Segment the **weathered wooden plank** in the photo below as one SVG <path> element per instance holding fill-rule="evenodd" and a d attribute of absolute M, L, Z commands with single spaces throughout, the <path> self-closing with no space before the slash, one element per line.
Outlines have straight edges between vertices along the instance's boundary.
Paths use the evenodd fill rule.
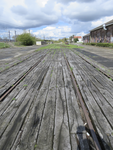
<path fill-rule="evenodd" d="M 95 125 L 101 139 L 104 141 L 103 143 L 104 145 L 104 142 L 107 143 L 106 145 L 109 145 L 110 147 L 109 143 L 109 139 L 112 138 L 112 131 L 111 127 L 105 117 L 101 112 L 100 108 L 99 107 L 95 101 L 94 98 L 87 87 L 83 80 L 79 74 L 76 67 L 70 62 L 70 64 L 73 68 L 73 72 L 77 81 L 78 84 L 83 97 L 86 104 L 86 106 L 87 106 L 93 120 L 93 122 Z M 110 143 L 111 145 L 113 144 L 111 143 Z M 108 149 L 107 146 L 106 149 Z"/>
<path fill-rule="evenodd" d="M 51 78 L 51 80 L 48 93 L 46 102 L 44 112 L 42 121 L 39 133 L 37 142 L 36 143 L 36 148 L 34 149 L 38 150 L 42 150 L 40 149 L 47 150 L 52 150 L 53 148 L 53 143 L 54 131 L 55 113 L 55 109 L 56 93 L 56 78 L 57 66 L 55 65 L 52 71 Z"/>
<path fill-rule="evenodd" d="M 0 131 L 0 136 L 1 136 L 6 128 L 10 122 L 11 120 L 14 116 L 16 112 L 21 105 L 24 100 L 26 95 L 30 93 L 29 92 L 32 87 L 37 90 L 38 90 L 39 87 L 42 81 L 44 76 L 45 76 L 47 70 L 48 69 L 44 68 L 44 72 L 42 71 L 40 76 L 40 73 L 38 77 L 40 81 L 39 83 L 38 81 L 37 87 L 34 87 L 33 83 L 34 85 L 33 81 L 31 82 L 27 89 L 26 91 L 26 89 L 22 89 L 20 92 L 10 104 L 0 118 L 1 119 L 0 126 L 1 130 Z M 37 81 L 36 79 L 35 82 Z M 41 79 L 40 77 L 41 75 Z M 9 100 L 10 102 L 10 99 Z"/>
<path fill-rule="evenodd" d="M 30 75 L 29 73 L 28 75 L 16 88 L 15 90 L 14 88 L 14 91 L 10 93 L 9 97 L 8 95 L 8 99 L 7 97 L 1 104 L 3 105 L 0 105 L 0 114 L 2 114 L 5 109 L 9 106 L 12 101 L 12 99 L 16 97 L 22 88 L 24 88 L 24 85 L 28 85 L 25 87 L 26 89 L 31 87 L 28 86 L 31 86 L 33 84 L 34 87 L 34 83 L 32 82 L 35 82 L 35 86 L 37 82 L 37 87 L 39 85 L 43 78 L 44 72 L 42 74 L 42 71 L 47 69 L 46 66 L 48 67 L 49 66 L 48 62 L 44 62 L 47 64 L 42 66 L 44 67 L 40 68 L 42 69 L 39 68 L 40 66 L 34 69 L 31 73 L 30 71 Z M 36 69 L 38 68 L 38 70 Z"/>
<path fill-rule="evenodd" d="M 63 77 L 62 70 L 62 66 L 60 62 L 58 64 L 57 82 L 57 91 L 56 104 L 56 108 L 55 123 L 54 140 L 53 149 L 55 150 L 59 149 L 66 150 L 71 150 L 70 138 L 69 131 L 68 117 L 67 115 L 66 100 L 64 88 Z"/>
<path fill-rule="evenodd" d="M 94 97 L 95 99 L 95 100 L 101 109 L 103 111 L 100 113 L 103 113 L 111 125 L 112 127 L 113 121 L 113 109 L 110 104 L 110 99 L 108 99 L 105 92 L 104 91 L 104 96 L 101 94 L 99 90 L 100 88 L 95 85 L 95 87 L 92 83 L 92 76 L 89 76 L 87 73 L 88 71 L 81 67 L 83 66 L 79 65 L 76 64 L 77 69 L 81 76 L 85 82 L 85 83 Z M 107 99 L 108 101 L 105 100 Z M 111 102 L 112 104 L 112 101 Z"/>
<path fill-rule="evenodd" d="M 23 127 L 23 131 L 21 136 L 20 141 L 16 149 L 17 150 L 26 149 L 31 150 L 35 148 L 36 146 L 36 142 L 40 127 L 40 125 L 42 121 L 43 114 L 45 106 L 46 99 L 48 91 L 49 86 L 51 79 L 51 75 L 50 77 L 52 69 L 51 66 L 47 74 L 39 92 L 38 96 L 36 96 L 35 100 L 32 106 L 28 116 L 25 122 L 26 122 Z"/>
<path fill-rule="evenodd" d="M 0 141 L 0 146 L 1 150 L 11 149 L 13 143 L 19 131 L 19 128 L 20 130 L 22 123 L 23 125 L 24 118 L 25 118 L 30 106 L 32 101 L 31 96 L 32 95 L 27 95 L 21 106 L 17 111 L 15 115 L 7 128 L 5 132 L 2 136 L 1 140 Z M 32 89 L 31 92 L 30 94 L 32 94 Z"/>
<path fill-rule="evenodd" d="M 7 70 L 1 73 L 0 76 L 1 76 L 0 81 L 0 94 L 2 94 L 6 89 L 12 85 L 12 83 L 13 83 L 17 80 L 23 75 L 24 75 L 25 72 L 30 69 L 32 65 L 36 63 L 40 58 L 40 54 L 37 58 L 37 55 L 34 55 L 33 59 L 31 56 L 30 60 L 25 60 L 27 61 L 23 62 L 22 63 L 15 66 L 14 66 L 7 71 Z"/>
<path fill-rule="evenodd" d="M 79 147 L 81 147 L 82 150 L 86 149 L 88 150 L 89 148 L 88 141 L 85 134 L 86 134 L 84 125 L 82 119 L 82 115 L 81 117 L 80 111 L 77 100 L 77 98 L 74 91 L 70 76 L 65 63 L 64 64 L 63 69 L 65 85 L 65 90 L 67 102 L 68 113 L 69 121 L 70 131 L 71 137 L 71 141 L 72 149 L 74 150 L 78 148 Z M 79 141 L 80 145 L 78 145 L 78 143 Z M 77 142 L 77 137 L 78 139 L 78 140 Z"/>
<path fill-rule="evenodd" d="M 33 93 L 32 92 L 34 91 L 34 88 L 35 88 L 35 92 L 36 90 L 37 92 L 37 88 L 40 86 L 37 87 L 32 88 L 31 87 L 30 93 L 31 91 L 30 96 L 29 94 L 25 97 L 23 102 L 22 103 L 20 107 L 19 108 L 17 107 L 18 108 L 17 112 L 18 112 L 18 114 L 16 113 L 12 120 L 11 120 L 10 124 L 7 128 L 5 132 L 2 136 L 2 139 L 1 140 L 3 144 L 4 142 L 4 145 L 2 144 L 1 148 L 2 147 L 3 148 L 8 146 L 11 147 L 12 145 L 10 144 L 12 144 L 14 139 L 17 135 L 15 134 L 18 134 L 19 127 L 21 126 L 22 123 L 23 125 L 24 117 L 26 117 L 26 114 L 29 109 L 30 106 L 32 102 L 32 99 L 28 100 L 30 101 L 27 100 L 29 99 L 26 100 L 26 98 L 28 95 L 30 98 Z M 27 102 L 24 102 L 24 101 L 29 101 L 28 102 L 29 103 L 25 104 L 25 106 L 26 112 L 23 108 L 23 104 Z M 10 135 L 6 136 L 8 135 L 5 133 L 10 133 L 12 130 L 13 134 L 12 132 L 13 136 L 13 137 Z M 13 131 L 13 126 L 16 126 L 15 125 L 16 121 L 15 123 L 16 120 L 18 123 L 18 126 L 14 127 L 14 129 Z M 8 143 L 8 139 L 11 138 L 11 139 Z M 44 69 L 43 67 L 44 71 L 46 71 L 45 67 Z M 41 75 L 42 77 L 43 79 L 43 75 Z M 21 120 L 19 123 L 18 121 L 20 120 Z M 8 144 L 5 145 L 6 142 Z M 43 72 L 42 72 L 43 74 L 45 73 Z M 22 98 L 20 97 L 19 97 L 20 99 Z M 23 113 L 23 114 L 21 113 L 22 111 Z M 25 111 L 25 116 L 24 113 Z M 31 90 L 33 89 L 33 91 Z M 20 117 L 19 115 L 20 113 Z M 14 125 L 13 124 L 14 122 Z"/>

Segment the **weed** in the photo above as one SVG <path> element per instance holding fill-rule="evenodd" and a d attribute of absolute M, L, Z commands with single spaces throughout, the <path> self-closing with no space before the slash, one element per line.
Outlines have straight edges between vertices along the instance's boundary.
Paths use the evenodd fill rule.
<path fill-rule="evenodd" d="M 35 144 L 34 148 L 38 147 L 37 146 L 37 144 Z"/>
<path fill-rule="evenodd" d="M 112 78 L 109 79 L 112 81 Z"/>
<path fill-rule="evenodd" d="M 6 43 L 0 43 L 0 48 L 7 48 L 11 46 Z"/>
<path fill-rule="evenodd" d="M 8 69 L 10 67 L 8 66 L 4 69 Z"/>
<path fill-rule="evenodd" d="M 25 84 L 22 86 L 26 87 L 29 85 Z"/>
<path fill-rule="evenodd" d="M 99 68 L 95 68 L 98 70 L 99 72 Z"/>
<path fill-rule="evenodd" d="M 73 71 L 73 67 L 70 67 L 71 71 Z"/>
<path fill-rule="evenodd" d="M 16 100 L 16 98 L 11 99 L 14 100 Z"/>

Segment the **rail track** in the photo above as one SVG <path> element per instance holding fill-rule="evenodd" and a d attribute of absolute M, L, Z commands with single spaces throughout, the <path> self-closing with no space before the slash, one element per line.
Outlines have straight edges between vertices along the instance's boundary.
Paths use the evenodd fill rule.
<path fill-rule="evenodd" d="M 96 135 L 93 125 L 91 121 L 91 119 L 88 112 L 86 107 L 84 103 L 84 101 L 82 97 L 76 82 L 75 80 L 76 80 L 74 77 L 74 76 L 70 68 L 68 60 L 67 60 L 65 56 L 65 59 L 68 69 L 70 73 L 70 75 L 72 79 L 73 85 L 77 94 L 79 99 L 84 113 L 87 123 L 85 124 L 88 124 L 89 129 L 91 133 L 95 146 L 96 150 L 102 150 L 102 148 L 101 148 L 99 140 Z"/>
<path fill-rule="evenodd" d="M 12 86 L 7 89 L 0 97 L 0 102 L 4 100 L 7 95 L 10 94 L 11 91 L 24 79 L 36 66 L 43 60 L 46 55 L 44 56 L 36 63 L 25 73 L 24 74 L 24 75 L 19 78 L 16 82 L 12 84 Z"/>
<path fill-rule="evenodd" d="M 31 66 L 22 77 L 14 83 L 4 92 L 0 98 L 0 130 L 0 150 L 19 150 L 23 149 L 32 150 L 41 150 L 39 149 L 48 150 L 56 149 L 75 150 L 75 149 L 82 150 L 113 150 L 113 125 L 112 127 L 113 120 L 112 116 L 113 112 L 113 101 L 112 103 L 113 94 L 112 96 L 113 90 L 112 89 L 113 85 L 112 81 L 107 78 L 103 73 L 98 71 L 91 65 L 83 59 L 71 51 L 67 50 L 60 50 L 53 49 L 50 53 L 46 54 L 42 52 L 42 56 L 38 58 L 37 62 L 34 55 L 34 65 Z"/>

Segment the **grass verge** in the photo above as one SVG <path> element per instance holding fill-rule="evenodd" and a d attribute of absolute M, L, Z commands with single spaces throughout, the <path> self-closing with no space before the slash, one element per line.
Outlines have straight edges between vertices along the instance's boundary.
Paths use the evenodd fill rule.
<path fill-rule="evenodd" d="M 1 41 L 0 45 L 0 49 L 3 48 L 9 48 L 11 46 L 6 43 L 2 43 Z"/>
<path fill-rule="evenodd" d="M 67 48 L 71 49 L 76 48 L 83 48 L 83 47 L 75 45 L 71 45 L 70 43 L 70 45 L 62 44 L 52 44 L 50 45 L 49 45 L 42 47 L 37 50 L 36 51 L 36 52 L 40 50 L 49 49 L 62 49 Z"/>

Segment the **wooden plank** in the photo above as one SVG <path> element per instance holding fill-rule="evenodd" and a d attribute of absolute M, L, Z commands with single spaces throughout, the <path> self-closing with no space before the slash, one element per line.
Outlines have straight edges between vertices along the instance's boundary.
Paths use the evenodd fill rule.
<path fill-rule="evenodd" d="M 41 124 L 39 133 L 37 142 L 36 143 L 36 148 L 34 149 L 38 150 L 42 150 L 40 149 L 47 150 L 52 150 L 53 148 L 53 144 L 54 130 L 55 114 L 55 109 L 56 93 L 56 76 L 57 68 L 56 63 L 53 70 L 52 69 L 51 80 L 48 93 L 47 98 L 45 105 L 45 109 L 44 110 L 42 122 Z"/>
<path fill-rule="evenodd" d="M 26 117 L 26 115 L 28 112 L 30 107 L 33 102 L 33 98 L 35 97 L 34 93 L 37 93 L 32 91 L 34 91 L 34 88 L 30 88 L 32 89 L 28 92 L 30 92 L 24 99 L 24 100 L 21 105 L 18 109 L 15 115 L 11 121 L 4 134 L 3 134 L 1 139 L 2 143 L 1 147 L 4 149 L 6 148 L 7 150 L 7 147 L 12 147 L 12 145 L 19 131 L 19 130 L 23 123 Z M 37 91 L 37 89 L 35 86 L 35 91 Z M 8 134 L 11 132 L 12 132 L 12 134 Z M 16 123 L 18 123 L 17 125 L 16 127 Z M 28 98 L 29 96 L 29 100 Z M 14 127 L 14 131 L 13 129 Z M 43 76 L 42 77 L 43 79 Z M 32 96 L 33 94 L 33 97 Z"/>
<path fill-rule="evenodd" d="M 78 148 L 79 147 L 81 147 L 82 150 L 86 149 L 89 150 L 88 139 L 87 141 L 86 133 L 83 121 L 82 122 L 82 117 L 80 113 L 80 110 L 78 105 L 77 98 L 75 94 L 71 79 L 69 75 L 69 73 L 66 66 L 66 63 L 64 63 L 63 68 L 64 77 L 65 85 L 65 90 L 67 102 L 68 114 L 69 120 L 70 132 L 71 136 L 71 140 L 72 150 L 74 150 Z M 81 144 L 79 145 L 78 146 L 78 141 Z"/>
<path fill-rule="evenodd" d="M 15 66 L 14 66 L 11 68 L 3 72 L 2 72 L 0 76 L 1 76 L 0 81 L 0 93 L 1 95 L 4 91 L 6 89 L 12 85 L 12 83 L 13 83 L 21 77 L 24 73 L 30 69 L 33 64 L 35 64 L 39 59 L 40 61 L 40 57 L 38 56 L 37 58 L 37 55 L 33 55 L 36 56 L 32 58 L 31 56 L 30 60 L 27 60 L 24 62 Z"/>
<path fill-rule="evenodd" d="M 16 112 L 21 105 L 24 100 L 26 95 L 30 93 L 29 92 L 32 87 L 36 90 L 38 90 L 39 87 L 42 81 L 44 76 L 45 76 L 47 69 L 44 69 L 44 73 L 42 70 L 41 75 L 39 74 L 38 79 L 39 77 L 40 82 L 38 82 L 37 87 L 35 87 L 33 86 L 33 82 L 34 81 L 30 82 L 30 86 L 27 87 L 27 91 L 26 89 L 22 89 L 19 93 L 15 98 L 15 100 L 11 101 L 10 105 L 9 105 L 6 110 L 5 108 L 5 112 L 2 114 L 1 119 L 0 128 L 1 128 L 0 132 L 0 136 L 2 135 L 6 128 L 7 127 L 14 116 Z M 36 79 L 35 82 L 37 81 Z M 41 79 L 40 77 L 41 76 Z M 10 99 L 9 100 L 10 102 Z"/>
<path fill-rule="evenodd" d="M 19 131 L 19 128 L 20 130 L 22 123 L 23 125 L 24 118 L 25 118 L 31 104 L 32 100 L 33 99 L 29 99 L 31 98 L 32 90 L 31 91 L 30 95 L 27 95 L 21 106 L 17 111 L 15 115 L 9 125 L 5 132 L 2 136 L 1 140 L 0 141 L 0 147 L 2 150 L 11 149 L 13 143 Z"/>
<path fill-rule="evenodd" d="M 43 70 L 47 69 L 46 66 L 48 67 L 49 66 L 48 62 L 45 62 L 44 69 L 42 66 L 41 70 L 39 67 L 34 69 L 31 73 L 30 71 L 30 74 L 15 88 L 17 89 L 13 89 L 15 90 L 9 94 L 8 98 L 7 98 L 2 102 L 0 103 L 3 105 L 0 105 L 0 114 L 2 114 L 5 109 L 9 106 L 12 101 L 13 97 L 14 99 L 20 91 L 23 87 L 23 86 L 27 84 L 28 86 L 25 88 L 30 88 L 29 85 L 31 86 L 33 81 L 34 82 L 35 82 L 36 85 L 36 83 L 39 84 L 40 84 L 41 80 L 42 81 L 43 75 L 41 75 L 42 77 L 41 76 L 38 83 L 36 81 L 38 79 Z M 33 83 L 33 84 L 34 87 L 34 83 Z"/>
<path fill-rule="evenodd" d="M 62 70 L 62 66 L 60 62 L 58 64 L 57 82 L 57 91 L 56 104 L 56 108 L 55 123 L 54 140 L 53 149 L 55 150 L 59 149 L 66 150 L 71 150 L 71 146 L 70 139 L 69 130 L 68 117 L 67 115 L 66 100 L 64 88 L 63 77 Z"/>
<path fill-rule="evenodd" d="M 106 142 L 105 148 L 108 149 L 107 146 L 108 144 L 110 147 L 109 142 L 110 138 L 112 138 L 112 129 L 105 117 L 101 112 L 100 108 L 99 107 L 95 101 L 92 95 L 86 85 L 81 77 L 78 72 L 76 66 L 74 66 L 70 61 L 70 64 L 73 68 L 73 72 L 77 81 L 78 84 L 83 97 L 86 105 L 90 113 L 93 120 L 93 122 L 95 125 L 100 137 L 100 140 L 101 138 L 103 142 L 104 140 L 103 144 L 105 144 Z M 111 143 L 110 143 L 111 145 L 113 144 Z"/>
<path fill-rule="evenodd" d="M 31 150 L 35 148 L 36 146 L 36 142 L 40 127 L 42 120 L 44 110 L 45 106 L 46 99 L 48 91 L 49 86 L 51 79 L 51 75 L 50 77 L 52 69 L 51 66 L 46 76 L 42 86 L 41 87 L 41 88 L 38 95 L 37 95 L 31 108 L 22 130 L 22 134 L 20 139 L 19 144 L 17 142 L 17 146 L 16 150 L 26 149 Z"/>
<path fill-rule="evenodd" d="M 95 100 L 99 106 L 102 111 L 100 112 L 103 113 L 111 125 L 112 127 L 113 121 L 113 108 L 110 104 L 110 99 L 108 99 L 105 92 L 104 92 L 104 96 L 101 94 L 99 90 L 100 88 L 93 84 L 92 83 L 92 76 L 89 76 L 87 73 L 88 71 L 81 67 L 83 66 L 79 65 L 76 64 L 77 69 L 81 76 L 85 82 L 85 83 L 94 97 L 95 99 Z M 107 99 L 108 101 L 105 100 Z M 103 90 L 105 91 L 107 90 Z M 112 101 L 111 102 L 112 104 Z"/>

